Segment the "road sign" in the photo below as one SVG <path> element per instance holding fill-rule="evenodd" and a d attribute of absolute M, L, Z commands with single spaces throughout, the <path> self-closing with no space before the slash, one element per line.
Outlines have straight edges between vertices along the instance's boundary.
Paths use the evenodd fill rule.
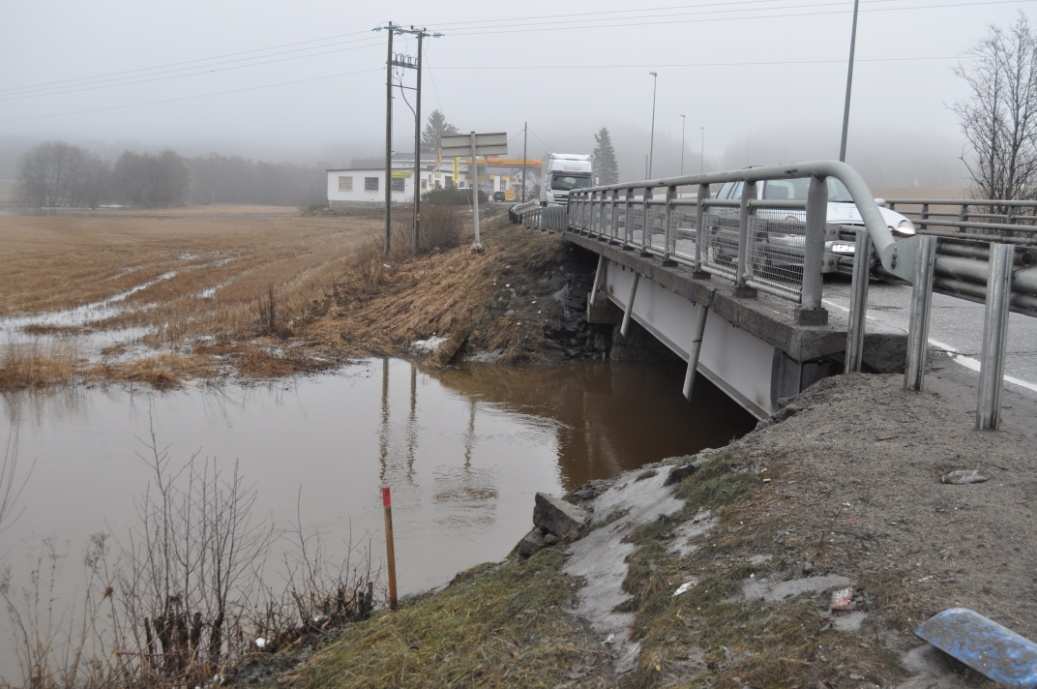
<path fill-rule="evenodd" d="M 472 142 L 474 134 L 475 155 L 480 156 L 506 155 L 508 151 L 507 144 L 507 132 L 479 133 L 474 132 L 469 134 L 442 136 L 440 146 L 444 156 L 462 156 L 467 157 L 472 155 Z"/>

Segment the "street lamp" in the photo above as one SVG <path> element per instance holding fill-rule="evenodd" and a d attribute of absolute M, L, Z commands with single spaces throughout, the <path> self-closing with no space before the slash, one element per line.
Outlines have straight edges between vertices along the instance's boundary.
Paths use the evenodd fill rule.
<path fill-rule="evenodd" d="M 685 169 L 685 148 L 686 150 L 685 141 L 686 119 L 686 114 L 680 114 L 682 122 L 682 138 L 681 161 L 680 173 L 683 177 Z"/>
<path fill-rule="evenodd" d="M 848 129 L 848 123 L 850 108 L 856 36 L 859 4 L 859 0 L 854 0 L 852 24 L 850 41 L 849 54 L 843 117 L 839 158 L 840 162 L 845 162 L 846 156 Z"/>
<path fill-rule="evenodd" d="M 653 78 L 652 112 L 651 119 L 650 148 L 649 152 L 647 176 L 649 179 L 652 177 L 654 148 L 654 135 L 655 119 L 656 103 L 657 81 L 658 73 L 654 71 L 648 72 Z"/>

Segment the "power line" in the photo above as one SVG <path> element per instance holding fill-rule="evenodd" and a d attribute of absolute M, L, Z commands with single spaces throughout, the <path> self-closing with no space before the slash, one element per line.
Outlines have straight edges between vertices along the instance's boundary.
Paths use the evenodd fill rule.
<path fill-rule="evenodd" d="M 724 62 L 613 64 L 546 64 L 524 65 L 474 65 L 468 66 L 458 65 L 429 67 L 433 70 L 491 71 L 502 70 L 510 71 L 514 70 L 571 69 L 575 70 L 592 69 L 648 69 L 653 68 L 668 69 L 762 66 L 835 64 L 845 65 L 845 58 L 820 58 L 814 59 L 763 60 L 759 61 Z M 883 63 L 888 62 L 911 62 L 965 60 L 974 59 L 968 55 L 955 55 L 953 56 L 915 56 L 893 57 L 858 58 L 857 62 Z"/>
<path fill-rule="evenodd" d="M 53 87 L 81 82 L 89 82 L 133 75 L 154 71 L 161 71 L 213 61 L 223 61 L 229 58 L 257 53 L 256 57 L 263 57 L 265 53 L 277 52 L 289 47 L 317 43 L 326 43 L 330 41 L 338 41 L 352 36 L 369 35 L 369 31 L 357 31 L 346 33 L 279 44 L 262 48 L 256 48 L 191 59 L 141 67 L 125 70 L 119 70 L 105 73 L 31 83 L 5 90 L 4 92 L 28 90 L 45 87 Z"/>
<path fill-rule="evenodd" d="M 318 50 L 310 49 L 305 53 L 265 59 L 257 58 L 239 59 L 230 63 L 192 68 L 185 68 L 134 77 L 116 79 L 112 78 L 105 81 L 88 82 L 83 84 L 58 87 L 40 88 L 34 91 L 12 92 L 0 92 L 0 100 L 10 100 L 22 98 L 74 94 L 107 88 L 127 86 L 171 79 L 204 75 L 288 61 L 373 47 L 378 44 L 373 41 Z"/>
<path fill-rule="evenodd" d="M 645 19 L 641 21 L 630 21 L 618 23 L 611 19 L 602 20 L 614 23 L 573 24 L 559 23 L 545 26 L 539 23 L 515 26 L 505 29 L 497 29 L 489 26 L 484 29 L 466 31 L 452 32 L 451 37 L 459 37 L 497 35 L 517 33 L 605 29 L 683 23 L 710 23 L 767 19 L 780 19 L 847 14 L 851 9 L 836 9 L 812 12 L 784 13 L 777 8 L 760 8 L 760 11 L 773 11 L 771 14 L 728 16 L 678 14 L 669 16 L 659 15 L 633 19 Z M 872 9 L 869 13 L 880 13 L 944 8 L 983 7 L 1006 5 L 1029 4 L 1037 0 L 988 0 L 882 8 Z M 873 0 L 873 2 L 892 2 L 896 0 Z"/>

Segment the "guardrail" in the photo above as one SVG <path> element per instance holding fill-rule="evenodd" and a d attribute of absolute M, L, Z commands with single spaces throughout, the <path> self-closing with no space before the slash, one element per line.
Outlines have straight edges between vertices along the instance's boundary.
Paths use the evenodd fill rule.
<path fill-rule="evenodd" d="M 973 236 L 993 238 L 1012 243 L 1032 242 L 1037 229 L 1037 201 L 984 199 L 886 199 L 885 204 L 892 210 L 896 210 L 912 220 L 920 231 L 946 237 Z"/>
<path fill-rule="evenodd" d="M 851 299 L 844 367 L 847 372 L 862 370 L 869 283 L 874 253 L 886 273 L 908 281 L 912 287 L 904 388 L 918 391 L 924 386 L 932 296 L 934 291 L 985 303 L 985 310 L 976 417 L 977 429 L 998 428 L 1009 311 L 1037 317 L 1037 201 L 895 200 L 886 202 L 917 223 L 923 235 L 895 240 L 862 178 L 844 163 L 816 162 L 784 167 L 769 167 L 605 186 L 571 192 L 568 208 L 531 205 L 512 209 L 527 227 L 585 234 L 661 260 L 666 265 L 686 264 L 698 279 L 718 275 L 734 281 L 736 296 L 753 297 L 758 290 L 797 301 L 797 321 L 808 326 L 827 323 L 827 313 L 822 307 L 822 263 L 826 239 L 853 235 Z M 836 177 L 846 186 L 862 218 L 864 229 L 827 226 L 827 177 Z M 777 236 L 802 236 L 802 249 L 795 250 L 787 242 L 785 256 L 799 257 L 799 283 L 772 279 L 766 272 L 780 252 L 761 247 Z M 810 182 L 806 201 L 757 199 L 756 182 L 809 178 Z M 739 200 L 712 198 L 709 185 L 743 181 Z M 796 229 L 764 214 L 802 212 L 806 219 Z M 720 213 L 731 229 L 711 216 Z M 692 219 L 690 228 L 681 227 L 682 220 Z"/>

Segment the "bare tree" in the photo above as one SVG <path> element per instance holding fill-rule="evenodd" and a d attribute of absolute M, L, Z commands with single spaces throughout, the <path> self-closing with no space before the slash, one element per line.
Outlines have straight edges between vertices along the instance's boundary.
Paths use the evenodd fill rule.
<path fill-rule="evenodd" d="M 973 155 L 962 157 L 979 197 L 994 199 L 1013 199 L 1032 196 L 1037 178 L 1037 41 L 1025 16 L 1021 12 L 1015 23 L 1007 30 L 992 26 L 988 35 L 972 52 L 975 59 L 968 67 L 960 66 L 954 71 L 968 83 L 970 98 L 952 106 L 960 119 L 963 132 Z"/>
<path fill-rule="evenodd" d="M 33 208 L 67 206 L 87 206 L 94 208 L 103 200 L 109 174 L 107 165 L 97 156 L 76 146 L 61 142 L 48 142 L 33 147 L 20 159 L 18 174 L 18 191 L 21 202 Z"/>

